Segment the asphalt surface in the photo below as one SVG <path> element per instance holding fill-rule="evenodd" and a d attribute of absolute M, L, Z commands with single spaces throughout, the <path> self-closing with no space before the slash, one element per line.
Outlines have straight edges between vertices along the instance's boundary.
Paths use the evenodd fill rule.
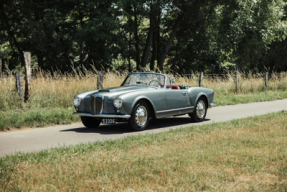
<path fill-rule="evenodd" d="M 74 145 L 84 143 L 114 139 L 118 139 L 129 136 L 134 135 L 152 133 L 157 133 L 180 127 L 191 126 L 196 126 L 211 123 L 221 122 L 236 119 L 243 118 L 251 116 L 255 116 L 278 111 L 287 110 L 287 99 L 276 101 L 244 104 L 229 106 L 224 106 L 208 109 L 206 120 L 200 123 L 193 123 L 188 115 L 155 120 L 151 120 L 147 130 L 139 132 L 130 131 L 126 123 L 122 123 L 113 125 L 101 125 L 95 129 L 88 129 L 83 126 L 82 123 L 74 123 L 70 125 L 61 125 L 42 128 L 38 128 L 29 130 L 29 129 L 13 132 L 6 132 L 0 133 L 0 157 L 18 152 L 34 152 L 55 147 Z"/>

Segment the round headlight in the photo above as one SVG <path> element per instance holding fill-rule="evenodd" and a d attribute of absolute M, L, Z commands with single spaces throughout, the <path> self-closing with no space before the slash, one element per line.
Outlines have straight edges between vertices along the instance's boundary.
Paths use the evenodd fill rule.
<path fill-rule="evenodd" d="M 79 107 L 80 103 L 81 103 L 81 99 L 76 96 L 75 95 L 73 102 L 73 103 L 75 107 Z"/>
<path fill-rule="evenodd" d="M 115 98 L 113 102 L 113 104 L 118 110 L 122 105 L 122 99 L 120 98 Z"/>

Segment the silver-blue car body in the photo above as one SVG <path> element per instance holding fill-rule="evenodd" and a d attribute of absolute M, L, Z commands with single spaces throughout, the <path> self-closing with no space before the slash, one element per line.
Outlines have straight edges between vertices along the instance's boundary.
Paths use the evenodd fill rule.
<path fill-rule="evenodd" d="M 173 85 L 175 79 L 172 79 L 167 75 L 157 73 L 143 72 L 139 72 L 128 75 L 120 87 L 110 88 L 90 91 L 79 94 L 75 96 L 73 101 L 76 111 L 74 115 L 80 116 L 84 125 L 89 128 L 98 127 L 100 123 L 113 123 L 127 121 L 132 129 L 137 130 L 143 130 L 147 128 L 148 124 L 151 119 L 156 119 L 166 117 L 188 114 L 194 122 L 204 121 L 207 111 L 207 109 L 215 105 L 214 100 L 214 91 L 211 89 L 200 87 L 193 87 L 182 85 Z"/>

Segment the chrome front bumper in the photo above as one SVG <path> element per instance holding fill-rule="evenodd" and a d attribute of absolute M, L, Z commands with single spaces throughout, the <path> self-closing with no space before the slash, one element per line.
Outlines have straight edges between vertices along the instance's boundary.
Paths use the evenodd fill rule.
<path fill-rule="evenodd" d="M 209 104 L 209 108 L 211 108 L 215 106 L 217 104 L 214 102 Z"/>
<path fill-rule="evenodd" d="M 94 115 L 87 113 L 73 113 L 73 115 L 80 116 L 92 117 L 99 118 L 118 118 L 127 119 L 131 117 L 130 115 L 120 115 L 114 114 L 116 115 L 106 114 L 100 114 Z"/>

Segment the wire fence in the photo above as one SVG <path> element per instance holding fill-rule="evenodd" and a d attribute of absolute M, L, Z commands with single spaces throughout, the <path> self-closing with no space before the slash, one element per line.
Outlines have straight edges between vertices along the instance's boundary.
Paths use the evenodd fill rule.
<path fill-rule="evenodd" d="M 98 73 L 94 73 L 91 72 L 87 73 L 81 73 L 77 74 L 67 73 L 62 74 L 56 73 L 45 73 L 41 74 L 33 73 L 30 78 L 56 78 L 54 79 L 67 77 L 68 78 L 82 78 L 80 77 L 89 78 L 89 77 L 93 78 L 98 76 Z M 213 74 L 203 73 L 204 80 L 205 79 L 227 79 L 232 77 L 232 78 L 236 77 L 236 72 L 232 73 L 220 74 Z M 241 73 L 240 71 L 239 76 L 241 78 L 264 78 L 266 75 L 266 73 Z M 200 74 L 201 73 L 196 73 L 192 74 L 166 74 L 175 77 L 182 77 L 192 79 L 194 80 L 199 78 Z M 273 73 L 275 72 L 271 73 L 268 73 L 268 77 L 270 78 L 274 77 L 279 78 L 286 78 L 287 76 L 287 72 Z M 9 73 L 3 73 L 1 74 L 0 75 L 0 79 L 3 78 L 16 77 L 16 74 L 12 73 L 8 74 Z M 119 73 L 117 74 L 125 75 L 130 74 L 127 72 L 125 73 Z M 23 77 L 26 75 L 22 75 Z"/>
<path fill-rule="evenodd" d="M 204 79 L 225 79 L 234 78 L 236 77 L 236 73 L 234 72 L 235 73 L 221 74 L 208 74 L 204 73 L 203 76 Z M 265 78 L 266 74 L 267 73 L 240 73 L 238 74 L 240 78 Z M 273 77 L 280 78 L 286 78 L 287 76 L 287 72 L 282 72 L 280 73 L 268 73 L 268 78 L 275 78 Z M 184 77 L 192 79 L 198 79 L 200 75 L 200 73 L 198 74 L 183 74 L 179 75 L 179 74 L 173 76 L 176 77 Z"/>
<path fill-rule="evenodd" d="M 177 85 L 185 85 L 195 87 L 208 87 L 214 89 L 225 89 L 229 92 L 236 93 L 249 92 L 246 90 L 277 90 L 275 89 L 286 90 L 287 86 L 287 72 L 275 73 L 247 73 L 233 72 L 226 74 L 211 74 L 200 72 L 197 73 L 189 74 L 168 74 L 171 78 L 175 78 Z M 85 73 L 67 73 L 63 74 L 59 73 L 31 73 L 31 84 L 33 93 L 37 92 L 43 88 L 44 86 L 48 91 L 52 86 L 54 90 L 59 85 L 63 86 L 66 88 L 71 88 L 77 86 L 79 87 L 83 87 L 82 83 L 85 83 L 86 88 L 92 84 L 97 86 L 96 89 L 100 89 L 119 86 L 128 73 L 103 72 L 99 71 L 96 73 L 89 72 Z M 5 90 L 5 86 L 10 87 L 15 86 L 21 100 L 23 100 L 25 86 L 25 93 L 27 82 L 23 83 L 25 76 L 24 74 L 18 72 L 17 74 L 8 73 L 0 75 L 0 84 Z M 95 86 L 91 87 L 95 89 Z"/>
<path fill-rule="evenodd" d="M 236 71 L 224 74 L 212 74 L 200 72 L 195 73 L 191 74 L 167 74 L 174 78 L 185 78 L 189 81 L 197 81 L 199 87 L 203 87 L 204 81 L 214 81 L 212 80 L 221 81 L 233 80 L 235 83 L 236 90 L 238 87 L 241 79 L 261 79 L 265 81 L 265 87 L 268 88 L 268 81 L 273 81 L 280 80 L 285 78 L 287 81 L 287 72 L 275 73 L 254 73 L 248 72 L 250 73 L 244 73 Z M 91 78 L 96 81 L 100 81 L 98 86 L 99 88 L 103 87 L 104 79 L 110 75 L 115 75 L 122 78 L 123 77 L 130 73 L 128 72 L 109 72 L 105 73 L 101 71 L 95 72 L 90 71 L 82 72 L 67 73 L 55 72 L 38 72 L 31 73 L 31 79 L 44 78 L 51 80 L 60 80 L 64 78 L 66 79 L 73 78 L 81 79 L 84 78 Z M 0 84 L 2 79 L 8 78 L 15 77 L 16 80 L 16 74 L 10 73 L 2 73 L 0 76 Z M 25 78 L 25 75 L 23 73 L 22 78 Z"/>

